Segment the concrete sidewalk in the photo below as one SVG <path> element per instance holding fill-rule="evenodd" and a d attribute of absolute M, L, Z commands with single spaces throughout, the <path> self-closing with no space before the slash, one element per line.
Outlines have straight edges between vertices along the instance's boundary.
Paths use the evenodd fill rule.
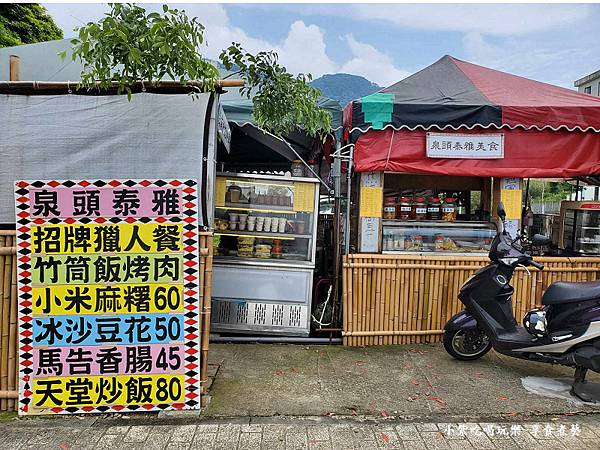
<path fill-rule="evenodd" d="M 388 421 L 380 423 L 312 418 L 261 419 L 257 421 L 239 420 L 190 422 L 160 423 L 152 419 L 126 418 L 116 420 L 98 418 L 81 420 L 71 417 L 0 422 L 0 450 L 32 450 L 45 449 L 68 450 L 302 450 L 357 449 L 408 449 L 412 450 L 451 449 L 469 450 L 480 449 L 597 449 L 600 431 L 595 420 L 583 417 L 575 419 L 571 417 L 563 420 L 527 423 L 435 423 L 431 422 L 399 423 Z"/>
<path fill-rule="evenodd" d="M 307 449 L 528 449 L 597 449 L 600 436 L 600 408 L 531 394 L 523 389 L 520 378 L 527 376 L 563 377 L 572 375 L 572 370 L 510 359 L 491 352 L 479 361 L 467 363 L 451 359 L 439 344 L 360 348 L 347 348 L 335 346 L 263 345 L 220 345 L 211 345 L 211 362 L 220 364 L 212 388 L 213 401 L 200 415 L 196 412 L 180 412 L 163 414 L 137 413 L 129 415 L 15 418 L 9 415 L 0 418 L 0 450 L 116 450 Z M 595 373 L 590 380 L 600 381 Z"/>
<path fill-rule="evenodd" d="M 220 344 L 211 346 L 210 357 L 213 363 L 221 364 L 212 388 L 212 401 L 204 413 L 205 417 L 264 416 L 366 416 L 382 418 L 390 417 L 437 421 L 493 419 L 567 413 L 600 412 L 600 408 L 586 405 L 575 405 L 565 400 L 542 397 L 528 393 L 522 386 L 521 378 L 527 376 L 572 377 L 573 369 L 518 360 L 500 355 L 492 351 L 478 361 L 468 362 L 457 361 L 448 356 L 441 344 L 352 348 L 337 346 L 317 346 L 246 344 L 241 345 Z M 589 381 L 600 381 L 598 374 L 589 374 Z"/>

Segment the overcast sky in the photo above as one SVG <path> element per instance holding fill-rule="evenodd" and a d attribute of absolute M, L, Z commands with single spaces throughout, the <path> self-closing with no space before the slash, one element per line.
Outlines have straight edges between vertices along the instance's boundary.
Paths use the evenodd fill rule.
<path fill-rule="evenodd" d="M 317 5 L 311 4 L 239 4 L 197 4 L 169 5 L 183 9 L 191 16 L 197 16 L 206 27 L 206 35 L 209 45 L 204 54 L 213 58 L 234 40 L 252 51 L 275 49 L 288 69 L 294 72 L 311 72 L 315 78 L 327 73 L 343 72 L 361 75 L 383 86 L 391 84 L 449 54 L 463 60 L 566 87 L 572 87 L 574 80 L 600 69 L 600 5 L 568 4 L 477 5 L 423 4 L 378 5 L 365 3 L 352 5 L 334 4 Z M 90 21 L 98 20 L 109 7 L 104 4 L 44 4 L 67 37 L 72 36 L 74 27 Z M 160 5 L 146 5 L 147 9 L 158 9 Z"/>

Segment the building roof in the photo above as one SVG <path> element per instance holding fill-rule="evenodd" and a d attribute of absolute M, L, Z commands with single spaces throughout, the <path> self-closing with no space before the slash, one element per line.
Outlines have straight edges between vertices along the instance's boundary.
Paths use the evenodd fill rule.
<path fill-rule="evenodd" d="M 594 80 L 600 78 L 600 70 L 599 70 L 590 74 L 579 79 L 574 82 L 574 86 L 577 87 L 589 83 L 589 82 Z"/>
<path fill-rule="evenodd" d="M 71 48 L 70 39 L 57 40 L 23 45 L 11 47 L 0 48 L 0 81 L 9 80 L 9 55 L 16 55 L 21 59 L 20 70 L 20 80 L 43 81 L 70 81 L 77 82 L 80 78 L 82 66 L 78 61 L 72 61 L 70 52 Z M 60 58 L 59 53 L 67 50 L 67 57 L 63 60 Z"/>

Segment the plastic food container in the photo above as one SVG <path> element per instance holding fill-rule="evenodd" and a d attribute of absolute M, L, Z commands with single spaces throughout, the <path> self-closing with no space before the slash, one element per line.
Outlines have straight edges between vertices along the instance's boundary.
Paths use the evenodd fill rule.
<path fill-rule="evenodd" d="M 271 246 L 269 245 L 263 244 L 259 244 L 255 246 L 254 251 L 254 256 L 258 258 L 267 259 L 271 257 Z"/>
<path fill-rule="evenodd" d="M 228 192 L 230 196 L 230 200 L 232 203 L 236 203 L 240 202 L 241 198 L 241 189 L 238 185 L 233 185 L 228 188 Z"/>

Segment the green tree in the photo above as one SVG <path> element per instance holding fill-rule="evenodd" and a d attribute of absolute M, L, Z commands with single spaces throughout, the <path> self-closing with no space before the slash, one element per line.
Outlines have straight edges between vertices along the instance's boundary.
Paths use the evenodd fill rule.
<path fill-rule="evenodd" d="M 281 135 L 291 132 L 299 124 L 312 136 L 329 131 L 331 123 L 331 117 L 329 113 L 321 109 L 317 105 L 320 94 L 319 90 L 309 85 L 312 78 L 310 74 L 299 74 L 295 76 L 287 72 L 285 68 L 278 63 L 278 56 L 276 52 L 260 52 L 254 55 L 244 50 L 240 43 L 233 43 L 230 47 L 222 52 L 220 56 L 221 61 L 227 69 L 237 68 L 237 73 L 248 82 L 241 90 L 241 94 L 253 99 L 254 109 L 254 118 L 258 125 L 269 129 L 274 133 Z"/>
<path fill-rule="evenodd" d="M 531 180 L 529 191 L 530 202 L 537 203 L 542 201 L 549 202 L 561 201 L 568 198 L 571 193 L 575 192 L 575 186 L 574 186 L 567 182 L 551 182 L 540 180 Z"/>
<path fill-rule="evenodd" d="M 6 47 L 52 40 L 63 39 L 63 32 L 55 23 L 44 7 L 38 4 L 0 4 L 0 47 Z"/>
<path fill-rule="evenodd" d="M 148 13 L 143 7 L 130 4 L 112 4 L 110 11 L 98 23 L 90 23 L 78 29 L 78 37 L 72 40 L 72 60 L 80 59 L 84 67 L 81 76 L 81 86 L 106 88 L 114 82 L 118 82 L 118 93 L 127 92 L 130 98 L 132 85 L 143 81 L 158 85 L 162 79 L 178 80 L 182 83 L 198 82 L 204 90 L 212 90 L 219 75 L 218 69 L 198 51 L 205 42 L 204 26 L 194 18 L 190 19 L 183 10 L 173 9 L 164 4 L 162 14 L 155 12 Z M 241 90 L 254 102 L 254 118 L 258 126 L 281 136 L 298 128 L 303 128 L 311 135 L 321 135 L 330 130 L 331 115 L 317 106 L 320 91 L 309 85 L 310 75 L 292 75 L 278 64 L 276 52 L 263 52 L 253 55 L 243 50 L 240 44 L 234 43 L 220 55 L 224 66 L 229 69 L 235 65 L 239 75 L 248 84 Z"/>
<path fill-rule="evenodd" d="M 72 39 L 73 50 L 72 55 L 73 60 L 80 59 L 84 67 L 81 76 L 81 85 L 88 87 L 99 85 L 100 88 L 108 88 L 114 80 L 119 84 L 118 93 L 127 92 L 131 97 L 131 86 L 138 82 L 158 83 L 166 77 L 185 83 L 189 80 L 201 81 L 205 89 L 212 89 L 219 74 L 218 70 L 207 60 L 200 55 L 197 50 L 204 41 L 204 28 L 195 18 L 189 19 L 184 12 L 163 6 L 163 15 L 155 12 L 147 13 L 143 7 L 127 4 L 112 4 L 110 12 L 97 23 L 89 23 L 85 26 L 78 28 L 78 38 Z"/>

